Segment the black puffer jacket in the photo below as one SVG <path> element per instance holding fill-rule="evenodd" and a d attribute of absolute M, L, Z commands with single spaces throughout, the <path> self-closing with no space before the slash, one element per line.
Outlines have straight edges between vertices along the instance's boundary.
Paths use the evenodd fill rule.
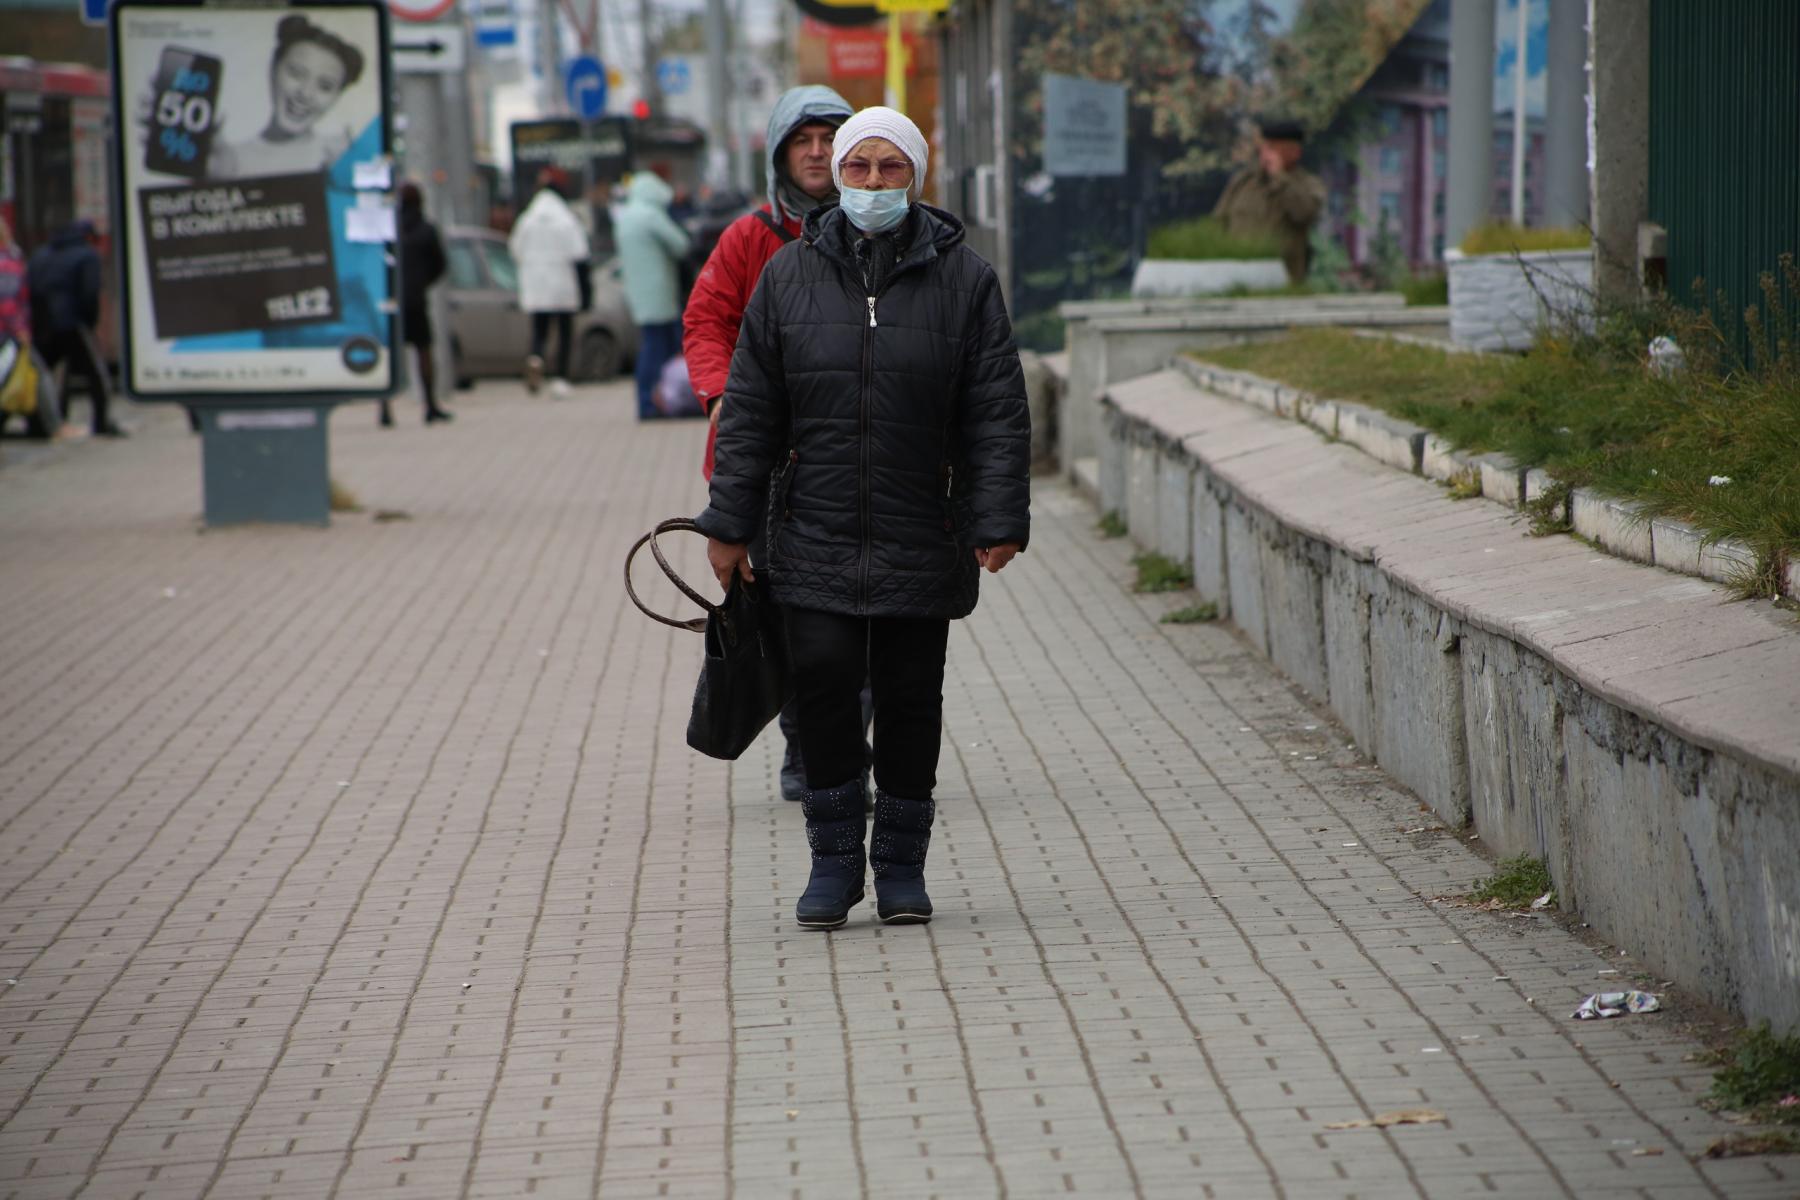
<path fill-rule="evenodd" d="M 697 519 L 705 533 L 731 543 L 750 542 L 766 517 L 772 538 L 765 564 L 777 600 L 792 606 L 860 616 L 956 618 L 973 611 L 979 586 L 974 548 L 1027 542 L 1029 531 L 1029 418 L 1021 369 L 996 274 L 964 241 L 961 221 L 935 208 L 916 204 L 897 236 L 896 262 L 871 300 L 850 241 L 859 235 L 836 207 L 809 214 L 802 239 L 783 247 L 765 268 L 747 310 L 726 386 L 709 507 Z"/>

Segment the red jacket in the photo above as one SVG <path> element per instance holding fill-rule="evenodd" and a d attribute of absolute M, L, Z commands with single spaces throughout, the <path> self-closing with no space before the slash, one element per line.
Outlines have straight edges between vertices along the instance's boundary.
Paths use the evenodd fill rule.
<path fill-rule="evenodd" d="M 693 287 L 684 312 L 684 349 L 692 388 L 708 412 L 723 391 L 729 376 L 731 359 L 747 305 L 765 266 L 787 240 L 780 237 L 759 215 L 772 213 L 767 203 L 760 210 L 740 217 L 724 231 Z M 710 480 L 713 471 L 717 424 L 709 429 L 703 464 L 703 476 Z M 800 221 L 788 220 L 783 227 L 796 238 L 800 232 Z"/>

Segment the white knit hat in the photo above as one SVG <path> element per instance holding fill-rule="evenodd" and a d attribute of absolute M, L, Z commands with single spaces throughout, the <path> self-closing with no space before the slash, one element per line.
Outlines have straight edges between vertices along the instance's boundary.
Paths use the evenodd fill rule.
<path fill-rule="evenodd" d="M 833 179 L 835 185 L 842 191 L 841 162 L 858 144 L 871 137 L 884 138 L 899 147 L 915 168 L 909 195 L 913 199 L 922 195 L 928 168 L 928 143 L 918 127 L 902 112 L 883 106 L 872 106 L 855 113 L 839 127 L 834 138 Z"/>

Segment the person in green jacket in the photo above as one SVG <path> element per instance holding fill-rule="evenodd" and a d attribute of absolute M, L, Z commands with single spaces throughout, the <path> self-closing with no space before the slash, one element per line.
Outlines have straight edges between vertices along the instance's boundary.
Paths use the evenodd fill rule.
<path fill-rule="evenodd" d="M 679 264 L 691 248 L 691 236 L 673 220 L 668 210 L 673 194 L 669 185 L 651 171 L 644 169 L 633 176 L 627 188 L 627 198 L 615 218 L 614 227 L 628 307 L 641 335 L 635 370 L 639 420 L 655 419 L 659 414 L 652 401 L 653 390 L 666 363 L 681 351 Z"/>
<path fill-rule="evenodd" d="M 1299 165 L 1304 133 L 1298 122 L 1267 120 L 1260 123 L 1257 163 L 1242 168 L 1232 176 L 1213 213 L 1233 236 L 1273 235 L 1279 242 L 1283 261 L 1290 283 L 1299 284 L 1306 278 L 1310 260 L 1309 234 L 1324 206 L 1327 190 L 1317 177 Z"/>

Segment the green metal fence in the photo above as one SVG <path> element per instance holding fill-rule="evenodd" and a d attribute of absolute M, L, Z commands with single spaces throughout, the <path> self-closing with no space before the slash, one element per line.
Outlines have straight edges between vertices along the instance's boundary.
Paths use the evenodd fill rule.
<path fill-rule="evenodd" d="M 1722 311 L 1740 317 L 1748 304 L 1760 303 L 1759 276 L 1776 269 L 1782 253 L 1800 254 L 1800 0 L 1651 0 L 1649 205 L 1651 217 L 1668 232 L 1667 280 L 1673 295 L 1688 300 L 1695 280 L 1702 280 L 1708 297 L 1723 293 Z"/>

